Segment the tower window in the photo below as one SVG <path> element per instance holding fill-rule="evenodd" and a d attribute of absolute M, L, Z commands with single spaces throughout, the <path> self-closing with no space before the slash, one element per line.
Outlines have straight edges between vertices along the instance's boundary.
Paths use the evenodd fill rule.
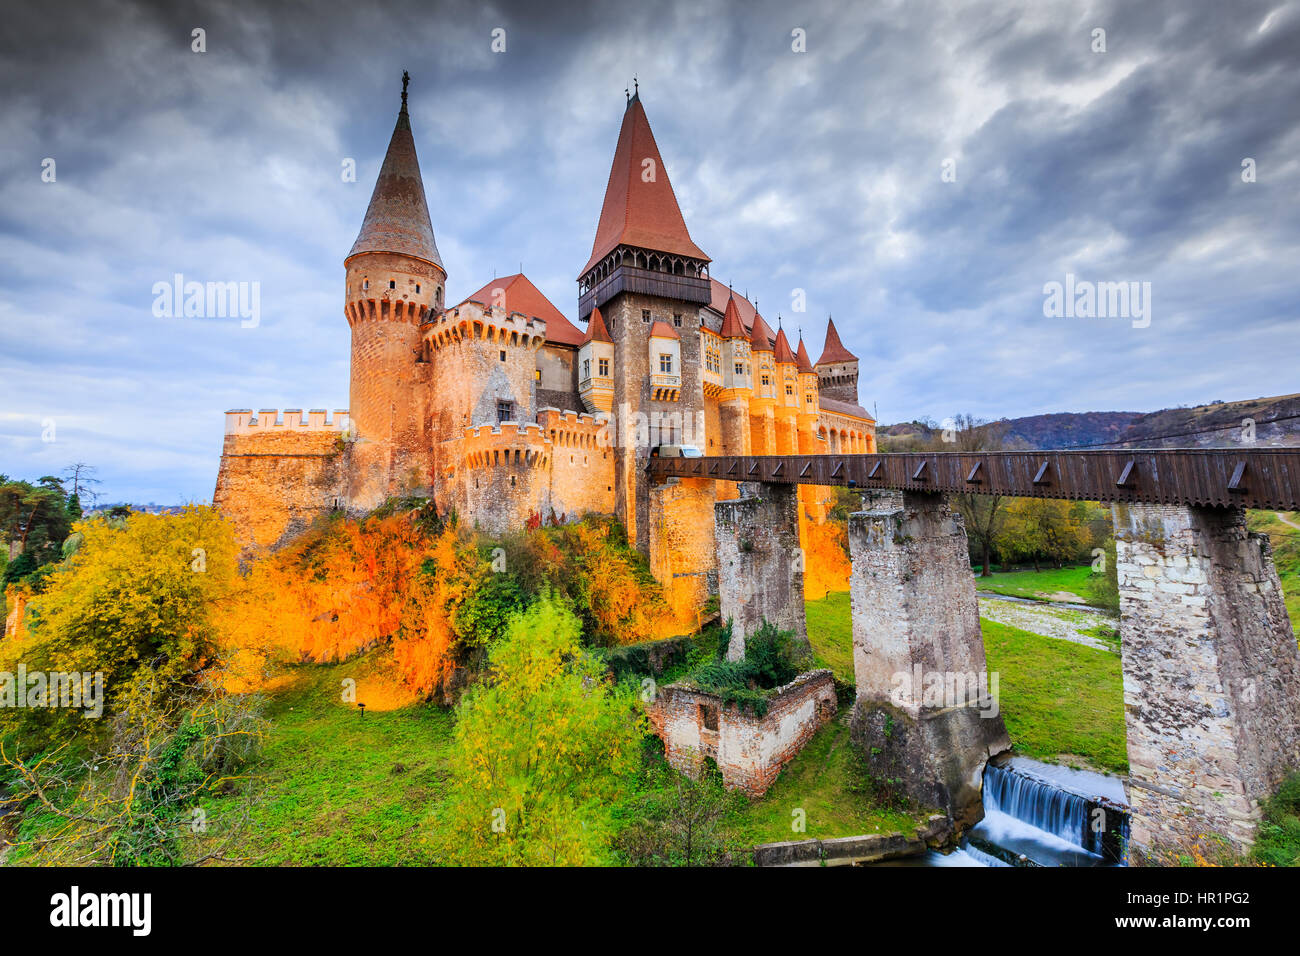
<path fill-rule="evenodd" d="M 793 396 L 794 392 L 793 387 L 787 384 L 785 388 L 785 392 L 787 396 Z"/>
<path fill-rule="evenodd" d="M 763 386 L 768 386 L 770 383 L 769 376 L 765 374 L 761 376 L 761 382 Z"/>
<path fill-rule="evenodd" d="M 735 363 L 734 367 L 736 376 L 744 376 L 744 367 L 742 363 Z"/>
<path fill-rule="evenodd" d="M 682 327 L 682 315 L 679 313 L 674 315 L 673 319 L 675 327 Z"/>
<path fill-rule="evenodd" d="M 583 378 L 586 379 L 590 378 L 590 360 L 583 360 Z"/>
<path fill-rule="evenodd" d="M 363 285 L 362 286 L 363 290 L 368 290 L 369 288 L 369 280 L 367 279 L 363 281 Z"/>
<path fill-rule="evenodd" d="M 541 376 L 541 370 L 536 368 L 535 373 L 535 380 L 540 382 Z"/>
<path fill-rule="evenodd" d="M 389 285 L 389 289 L 391 290 L 395 290 L 396 285 L 395 280 L 390 280 Z"/>
<path fill-rule="evenodd" d="M 416 283 L 415 288 L 416 294 L 420 293 L 421 289 L 421 285 L 418 283 Z"/>
<path fill-rule="evenodd" d="M 642 321 L 648 323 L 651 319 L 651 312 L 647 309 L 642 309 Z"/>
<path fill-rule="evenodd" d="M 499 401 L 497 404 L 497 415 L 498 423 L 504 423 L 512 420 L 513 410 L 513 403 L 508 401 Z"/>
<path fill-rule="evenodd" d="M 609 360 L 605 358 L 600 358 L 598 361 L 598 372 L 601 377 L 608 377 L 609 373 Z"/>
<path fill-rule="evenodd" d="M 499 354 L 501 363 L 506 361 L 506 350 L 500 350 Z"/>
<path fill-rule="evenodd" d="M 673 369 L 672 353 L 660 353 L 659 358 L 659 362 L 661 373 L 666 374 L 671 374 Z"/>

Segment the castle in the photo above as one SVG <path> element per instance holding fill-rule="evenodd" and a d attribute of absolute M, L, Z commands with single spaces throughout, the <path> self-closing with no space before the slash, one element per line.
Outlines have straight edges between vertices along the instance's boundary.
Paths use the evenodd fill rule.
<path fill-rule="evenodd" d="M 638 93 L 628 98 L 590 258 L 579 273 L 578 329 L 522 273 L 490 281 L 457 305 L 445 304 L 446 272 L 436 244 L 407 108 L 406 75 L 399 114 L 359 235 L 345 259 L 345 315 L 352 334 L 349 410 L 263 410 L 230 410 L 213 504 L 233 520 L 245 547 L 274 547 L 333 509 L 361 513 L 396 495 L 432 496 L 438 507 L 495 532 L 523 527 L 529 519 L 572 519 L 586 513 L 616 514 L 642 552 L 650 553 L 650 494 L 644 461 L 660 444 L 692 444 L 706 455 L 874 452 L 874 421 L 857 401 L 858 359 L 845 348 L 829 320 L 822 354 L 814 365 L 801 337 L 793 347 L 779 323 L 775 333 L 751 302 L 710 277 L 710 259 L 690 238 Z M 807 521 L 824 517 L 824 496 L 802 488 Z M 734 497 L 736 487 L 720 481 L 710 495 Z"/>

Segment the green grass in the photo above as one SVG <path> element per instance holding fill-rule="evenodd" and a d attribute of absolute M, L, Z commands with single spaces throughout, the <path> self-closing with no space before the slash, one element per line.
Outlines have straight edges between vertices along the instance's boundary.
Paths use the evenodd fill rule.
<path fill-rule="evenodd" d="M 1251 511 L 1248 515 L 1248 525 L 1251 530 L 1265 532 L 1270 535 L 1275 565 L 1281 582 L 1286 606 L 1294 632 L 1300 640 L 1300 531 L 1278 520 L 1275 512 Z M 1283 513 L 1293 524 L 1300 524 L 1300 512 Z"/>
<path fill-rule="evenodd" d="M 976 588 L 994 593 L 1037 600 L 1046 600 L 1043 595 L 1066 591 L 1077 595 L 1079 600 L 1072 602 L 1101 606 L 1092 598 L 1089 582 L 1092 575 L 1091 566 L 1085 565 L 1058 569 L 1045 569 L 1041 571 L 1023 570 L 996 572 L 988 578 L 976 577 Z"/>
<path fill-rule="evenodd" d="M 837 718 L 817 732 L 802 751 L 789 763 L 765 795 L 728 815 L 723 827 L 729 840 L 748 846 L 783 841 L 828 838 L 899 831 L 910 836 L 916 826 L 923 825 L 930 811 L 895 809 L 879 807 L 870 792 L 862 759 L 849 740 L 849 728 Z M 792 828 L 796 810 L 803 810 L 806 832 L 795 832 Z"/>
<path fill-rule="evenodd" d="M 1097 769 L 1127 773 L 1127 759 L 1121 662 L 1117 655 L 981 619 L 989 672 L 999 674 L 1001 711 L 1013 743 L 1020 753 L 1039 759 L 1076 765 L 1080 760 Z"/>
<path fill-rule="evenodd" d="M 247 822 L 246 854 L 263 865 L 417 865 L 429 862 L 419 837 L 430 807 L 442 794 L 445 781 L 444 758 L 454 724 L 448 710 L 422 705 L 384 712 L 362 712 L 341 701 L 341 681 L 350 676 L 360 681 L 375 665 L 373 655 L 340 665 L 311 665 L 295 669 L 296 684 L 273 697 L 268 712 L 271 728 L 262 769 L 265 792 Z"/>
<path fill-rule="evenodd" d="M 816 666 L 830 668 L 838 680 L 851 684 L 855 682 L 852 646 L 852 631 L 849 592 L 832 592 L 820 600 L 805 602 L 808 637 L 813 648 Z"/>

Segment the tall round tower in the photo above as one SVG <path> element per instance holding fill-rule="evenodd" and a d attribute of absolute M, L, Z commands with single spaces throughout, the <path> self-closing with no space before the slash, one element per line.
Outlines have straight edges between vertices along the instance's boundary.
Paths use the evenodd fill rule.
<path fill-rule="evenodd" d="M 422 416 L 416 393 L 419 326 L 443 308 L 446 274 L 435 241 L 407 109 L 408 75 L 404 73 L 400 112 L 359 235 L 344 262 L 346 273 L 346 316 L 351 328 L 350 416 L 356 432 L 349 495 L 352 509 L 374 508 L 387 497 L 428 487 L 431 479 L 423 453 Z"/>

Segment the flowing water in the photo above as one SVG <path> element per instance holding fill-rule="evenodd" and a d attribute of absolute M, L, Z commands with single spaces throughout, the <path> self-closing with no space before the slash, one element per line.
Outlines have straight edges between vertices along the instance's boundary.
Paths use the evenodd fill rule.
<path fill-rule="evenodd" d="M 985 818 L 968 832 L 958 849 L 946 855 L 935 851 L 904 860 L 895 861 L 895 865 L 930 866 L 1119 866 L 1128 834 L 1128 803 L 1122 782 L 1113 777 L 1044 764 L 1018 756 L 997 765 L 989 764 L 984 771 L 983 802 Z"/>

